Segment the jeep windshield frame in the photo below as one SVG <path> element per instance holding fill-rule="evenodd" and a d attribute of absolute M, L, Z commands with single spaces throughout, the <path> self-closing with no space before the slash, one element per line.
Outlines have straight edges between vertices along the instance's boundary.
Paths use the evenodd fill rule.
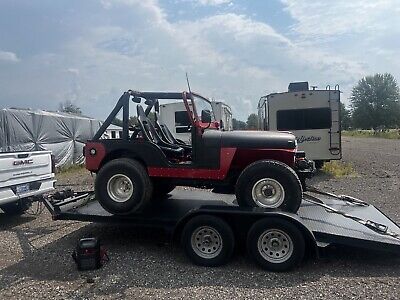
<path fill-rule="evenodd" d="M 183 92 L 183 101 L 188 114 L 192 126 L 203 128 L 203 129 L 208 128 L 213 128 L 216 126 L 210 126 L 211 124 L 215 125 L 215 118 L 214 114 L 210 100 L 196 93 L 190 92 L 192 93 Z M 211 115 L 211 122 L 206 122 L 202 120 L 201 115 L 203 110 L 207 110 Z M 190 106 L 193 108 L 191 110 Z M 190 104 L 189 103 L 190 100 Z"/>

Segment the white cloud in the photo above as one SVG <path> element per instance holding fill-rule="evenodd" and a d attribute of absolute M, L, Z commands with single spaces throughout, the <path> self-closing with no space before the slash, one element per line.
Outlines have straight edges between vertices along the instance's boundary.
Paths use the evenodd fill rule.
<path fill-rule="evenodd" d="M 291 26 L 292 31 L 290 35 L 294 44 L 312 50 L 309 54 L 315 57 L 315 64 L 331 64 L 331 77 L 342 81 L 345 92 L 343 99 L 347 101 L 351 88 L 361 77 L 379 72 L 390 72 L 396 77 L 400 77 L 400 61 L 397 56 L 400 45 L 400 9 L 398 0 L 355 0 L 351 1 L 341 0 L 327 2 L 323 0 L 281 0 L 296 23 Z M 319 70 L 316 66 L 315 73 Z"/>
<path fill-rule="evenodd" d="M 1 61 L 6 62 L 19 62 L 20 60 L 15 53 L 6 51 L 1 51 L 0 49 L 0 63 Z"/>
<path fill-rule="evenodd" d="M 394 8 L 398 7 L 398 0 L 354 0 L 350 1 L 346 0 L 337 0 L 328 2 L 324 0 L 317 0 L 313 1 L 303 0 L 280 0 L 286 5 L 286 9 L 298 23 L 293 27 L 296 32 L 309 36 L 329 36 L 343 34 L 366 32 L 375 32 L 389 29 L 392 21 L 399 17 L 399 10 Z"/>
<path fill-rule="evenodd" d="M 217 6 L 223 4 L 228 4 L 232 2 L 229 0 L 197 0 L 198 3 L 205 6 L 206 5 Z"/>
<path fill-rule="evenodd" d="M 357 80 L 373 69 L 370 58 L 379 57 L 382 66 L 400 69 L 399 63 L 394 60 L 399 46 L 382 48 L 379 44 L 396 42 L 396 39 L 387 39 L 390 33 L 379 35 L 382 40 L 371 47 L 372 43 L 377 41 L 377 36 L 359 35 L 363 26 L 353 24 L 354 28 L 348 28 L 347 16 L 332 20 L 330 11 L 323 16 L 316 14 L 321 10 L 322 0 L 316 0 L 315 8 L 309 1 L 284 0 L 290 13 L 296 22 L 287 36 L 278 32 L 266 22 L 257 21 L 243 14 L 227 13 L 210 14 L 200 18 L 194 17 L 184 21 L 170 20 L 156 0 L 103 0 L 95 12 L 85 11 L 89 21 L 80 23 L 71 39 L 62 40 L 56 49 L 52 49 L 52 53 L 42 53 L 23 60 L 25 64 L 7 64 L 7 70 L 0 68 L 0 80 L 6 88 L 1 91 L 5 98 L 25 98 L 24 91 L 17 86 L 23 86 L 44 103 L 56 107 L 57 102 L 71 99 L 86 112 L 94 116 L 104 118 L 120 95 L 125 89 L 182 91 L 186 89 L 185 72 L 189 72 L 192 88 L 206 96 L 225 101 L 232 106 L 236 118 L 245 119 L 249 113 L 255 112 L 259 97 L 269 92 L 285 91 L 289 82 L 307 80 L 321 88 L 339 83 L 348 91 Z M 350 33 L 357 35 L 346 43 L 336 37 Z M 329 7 L 338 13 L 342 8 L 331 3 Z M 355 24 L 368 23 L 363 16 Z M 380 27 L 389 26 L 382 20 Z M 316 39 L 313 28 L 320 35 Z M 332 27 L 338 21 L 338 27 Z M 331 35 L 330 26 L 335 35 Z"/>

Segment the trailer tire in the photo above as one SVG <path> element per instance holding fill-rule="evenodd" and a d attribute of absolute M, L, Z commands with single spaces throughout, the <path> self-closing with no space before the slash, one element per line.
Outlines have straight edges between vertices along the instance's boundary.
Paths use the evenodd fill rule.
<path fill-rule="evenodd" d="M 247 238 L 247 249 L 249 254 L 255 261 L 259 265 L 263 268 L 270 271 L 280 272 L 287 271 L 297 266 L 303 259 L 305 251 L 305 240 L 303 235 L 299 229 L 292 223 L 283 219 L 275 218 L 270 218 L 257 221 L 249 230 Z"/>
<path fill-rule="evenodd" d="M 181 237 L 181 244 L 186 254 L 194 264 L 203 266 L 212 267 L 219 266 L 224 264 L 231 258 L 234 248 L 234 235 L 230 226 L 223 219 L 210 215 L 199 215 L 188 221 L 183 229 Z"/>
<path fill-rule="evenodd" d="M 19 202 L 14 202 L 5 204 L 1 206 L 0 207 L 6 214 L 15 216 L 22 215 L 25 211 L 29 209 L 31 205 L 31 202 L 23 202 L 17 201 Z"/>
<path fill-rule="evenodd" d="M 239 206 L 250 207 L 278 208 L 286 212 L 296 213 L 301 204 L 302 198 L 302 186 L 298 176 L 290 167 L 283 163 L 277 161 L 267 160 L 263 160 L 254 162 L 244 169 L 237 180 L 236 189 L 236 195 Z"/>
<path fill-rule="evenodd" d="M 113 214 L 117 214 L 121 215 L 128 214 L 142 210 L 149 201 L 152 195 L 153 187 L 149 176 L 146 170 L 142 164 L 132 159 L 125 158 L 121 158 L 110 161 L 101 168 L 96 177 L 95 186 L 95 195 L 102 207 L 109 212 Z"/>
<path fill-rule="evenodd" d="M 153 188 L 153 197 L 156 198 L 164 197 L 174 190 L 176 186 L 176 185 L 173 184 L 171 180 L 167 179 L 159 178 L 152 178 Z"/>

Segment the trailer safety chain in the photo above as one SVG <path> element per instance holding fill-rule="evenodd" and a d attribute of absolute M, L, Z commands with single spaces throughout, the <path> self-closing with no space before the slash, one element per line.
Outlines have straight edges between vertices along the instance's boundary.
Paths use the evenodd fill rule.
<path fill-rule="evenodd" d="M 332 197 L 338 200 L 344 201 L 349 203 L 352 204 L 362 206 L 369 206 L 369 204 L 368 203 L 354 197 L 353 197 L 346 195 L 338 195 L 328 192 L 322 191 L 312 186 L 306 186 L 306 191 L 318 194 Z"/>
<path fill-rule="evenodd" d="M 44 206 L 42 201 L 37 201 L 33 202 L 36 203 L 36 208 L 32 208 L 32 206 L 26 211 L 25 212 L 26 215 L 35 216 L 39 216 L 44 210 L 45 206 Z"/>
<path fill-rule="evenodd" d="M 343 216 L 343 217 L 351 219 L 363 225 L 377 233 L 391 237 L 395 239 L 400 240 L 400 235 L 390 230 L 389 229 L 386 225 L 375 222 L 371 220 L 365 220 L 356 216 L 348 214 L 344 212 L 334 208 L 328 205 L 323 202 L 318 198 L 309 194 L 305 193 L 305 197 L 304 200 L 308 202 L 322 207 L 326 209 L 328 212 L 338 214 Z M 308 200 L 307 197 L 308 197 L 310 198 Z"/>

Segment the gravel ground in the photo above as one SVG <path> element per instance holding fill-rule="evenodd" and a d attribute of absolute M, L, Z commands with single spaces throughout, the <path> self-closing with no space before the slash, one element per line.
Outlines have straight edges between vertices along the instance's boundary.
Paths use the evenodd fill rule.
<path fill-rule="evenodd" d="M 327 251 L 325 259 L 310 259 L 304 262 L 301 267 L 291 272 L 281 274 L 266 272 L 257 268 L 243 253 L 237 253 L 227 266 L 216 268 L 195 267 L 185 257 L 179 247 L 167 243 L 167 238 L 160 232 L 126 227 L 63 221 L 52 222 L 48 211 L 36 217 L 27 215 L 17 218 L 11 218 L 0 214 L 0 299 L 94 299 L 141 298 L 145 299 L 166 298 L 222 299 L 237 298 L 289 298 L 308 299 L 312 298 L 355 299 L 399 299 L 400 258 L 385 254 L 355 249 L 336 248 Z M 351 162 L 359 175 L 355 178 L 334 179 L 320 175 L 313 180 L 314 184 L 322 188 L 340 193 L 346 193 L 369 201 L 380 208 L 396 221 L 400 223 L 400 209 L 398 200 L 400 187 L 400 140 L 390 140 L 343 137 L 344 161 Z M 78 239 L 90 235 L 99 236 L 109 252 L 111 259 L 102 269 L 89 272 L 77 272 L 70 255 Z M 75 174 L 64 174 L 58 178 L 60 184 L 81 184 L 84 190 L 92 184 L 92 178 L 84 171 L 79 171 Z"/>

